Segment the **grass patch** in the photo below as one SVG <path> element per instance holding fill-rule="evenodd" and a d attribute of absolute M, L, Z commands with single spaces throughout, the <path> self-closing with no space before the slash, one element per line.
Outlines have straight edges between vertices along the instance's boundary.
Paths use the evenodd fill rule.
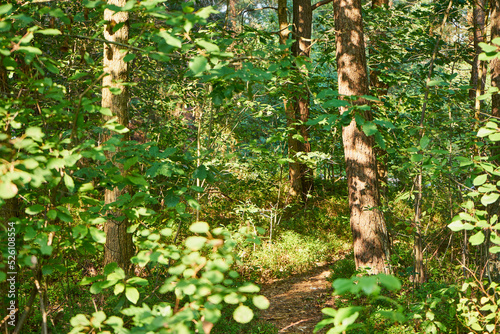
<path fill-rule="evenodd" d="M 334 257 L 334 255 L 344 251 L 350 245 L 341 240 L 334 237 L 328 238 L 303 235 L 293 231 L 285 231 L 280 235 L 276 241 L 271 244 L 265 243 L 249 254 L 245 260 L 246 266 L 250 268 L 254 271 L 257 270 L 260 274 L 260 278 L 281 277 L 287 276 L 291 274 L 303 273 L 311 269 L 321 263 L 330 262 Z"/>

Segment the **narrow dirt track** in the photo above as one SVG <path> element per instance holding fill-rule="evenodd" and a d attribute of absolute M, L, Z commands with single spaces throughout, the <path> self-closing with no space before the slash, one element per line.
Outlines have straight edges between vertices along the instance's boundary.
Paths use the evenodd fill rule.
<path fill-rule="evenodd" d="M 330 269 L 329 265 L 323 265 L 315 268 L 308 272 L 303 274 L 291 276 L 287 278 L 277 280 L 261 285 L 261 293 L 269 299 L 271 304 L 269 309 L 260 314 L 260 319 L 271 323 L 279 328 L 279 333 L 313 333 L 314 327 L 323 317 L 321 311 L 322 308 L 327 307 L 332 300 L 331 295 L 331 284 L 327 279 L 330 273 Z"/>

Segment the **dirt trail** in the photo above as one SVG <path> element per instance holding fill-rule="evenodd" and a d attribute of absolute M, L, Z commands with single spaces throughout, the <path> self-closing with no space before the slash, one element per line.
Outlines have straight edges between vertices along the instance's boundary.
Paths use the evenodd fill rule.
<path fill-rule="evenodd" d="M 327 305 L 332 302 L 331 294 L 332 290 L 331 283 L 327 281 L 330 271 L 329 265 L 323 265 L 315 268 L 305 274 L 295 275 L 283 279 L 275 280 L 266 284 L 261 285 L 261 293 L 267 297 L 270 301 L 271 305 L 269 309 L 261 313 L 259 318 L 273 324 L 279 328 L 279 333 L 312 333 L 315 326 L 323 317 L 320 309 L 332 305 Z"/>

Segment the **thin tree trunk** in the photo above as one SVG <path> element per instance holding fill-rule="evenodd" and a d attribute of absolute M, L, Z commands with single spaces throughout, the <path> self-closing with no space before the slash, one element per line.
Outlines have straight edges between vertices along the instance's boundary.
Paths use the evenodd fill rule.
<path fill-rule="evenodd" d="M 129 99 L 127 87 L 121 84 L 128 81 L 128 68 L 127 64 L 123 59 L 127 53 L 124 49 L 114 44 L 104 44 L 104 71 L 107 75 L 103 78 L 102 103 L 102 107 L 110 108 L 113 115 L 117 117 L 120 124 L 128 127 L 129 119 L 127 103 Z M 118 217 L 123 218 L 123 213 L 116 207 L 108 213 L 116 219 L 108 219 L 104 227 L 106 238 L 104 260 L 104 265 L 115 262 L 122 268 L 127 270 L 130 264 L 130 259 L 133 254 L 132 234 L 127 233 L 128 219 L 118 219 Z M 105 9 L 104 14 L 104 19 L 107 23 L 104 33 L 105 39 L 109 41 L 127 44 L 128 40 L 129 29 L 128 24 L 129 12 L 119 12 L 115 13 L 109 9 Z M 117 201 L 118 197 L 127 190 L 126 189 L 120 190 L 115 186 L 114 189 L 105 189 L 105 204 L 111 204 Z M 107 3 L 121 7 L 125 6 L 126 0 L 108 0 Z M 113 32 L 113 26 L 121 23 L 126 22 L 119 30 Z M 109 88 L 119 88 L 122 92 L 113 94 Z M 114 154 L 111 152 L 107 152 L 107 158 L 112 162 Z M 125 134 L 123 140 L 128 140 L 128 135 Z M 105 140 L 109 139 L 110 135 L 105 135 Z M 118 165 L 123 174 L 122 166 Z"/>
<path fill-rule="evenodd" d="M 492 228 L 486 235 L 487 238 L 485 244 L 485 257 L 486 261 L 485 266 L 490 278 L 498 279 L 500 276 L 500 254 L 491 254 L 489 251 L 489 243 L 490 233 L 498 233 L 496 229 Z M 500 1 L 491 1 L 491 40 L 493 40 L 500 37 Z M 490 63 L 491 83 L 492 87 L 496 87 L 500 89 L 500 59 L 495 57 Z M 492 109 L 491 113 L 494 118 L 500 118 L 500 93 L 496 93 L 492 95 Z M 500 147 L 497 141 L 491 151 L 491 157 L 494 163 L 498 166 L 500 166 Z M 491 217 L 495 215 L 500 216 L 500 203 L 498 200 L 487 207 L 488 216 Z M 494 181 L 498 181 L 497 177 Z M 498 221 L 494 224 L 497 225 Z"/>
<path fill-rule="evenodd" d="M 309 118 L 309 92 L 304 82 L 296 82 L 292 89 L 293 93 L 293 108 L 287 108 L 287 113 L 288 125 L 295 129 L 288 137 L 289 151 L 289 156 L 295 161 L 290 164 L 290 195 L 294 197 L 300 196 L 304 202 L 307 198 L 307 194 L 312 190 L 313 181 L 312 170 L 303 163 L 297 161 L 297 153 L 307 153 L 311 152 L 311 148 L 309 140 L 308 130 L 305 124 Z M 292 47 L 292 54 L 296 57 L 309 57 L 310 53 L 312 30 L 312 9 L 310 0 L 294 0 L 293 5 L 293 11 L 294 37 L 296 40 Z M 305 77 L 307 75 L 303 68 L 296 69 Z M 298 133 L 302 137 L 302 141 L 293 137 Z"/>
<path fill-rule="evenodd" d="M 475 110 L 475 118 L 479 121 L 481 104 L 477 98 L 483 94 L 486 78 L 485 62 L 480 60 L 479 59 L 479 54 L 483 52 L 478 43 L 485 42 L 485 12 L 486 0 L 475 0 L 473 6 L 472 20 L 473 28 L 474 57 L 471 70 L 471 75 L 470 84 L 472 87 L 469 91 L 469 95 Z"/>
<path fill-rule="evenodd" d="M 281 45 L 285 45 L 289 35 L 287 9 L 287 0 L 278 0 L 278 12 L 279 34 L 279 40 Z"/>
<path fill-rule="evenodd" d="M 353 238 L 356 268 L 371 268 L 367 271 L 372 274 L 389 273 L 389 239 L 384 217 L 379 208 L 379 194 L 377 178 L 377 162 L 373 147 L 373 137 L 366 136 L 364 132 L 359 129 L 353 117 L 351 123 L 343 129 L 343 141 L 346 164 L 347 179 L 349 190 L 350 221 Z M 336 54 L 339 92 L 340 96 L 360 96 L 368 94 L 368 81 L 366 67 L 365 47 L 360 0 L 333 0 L 336 36 Z M 360 97 L 352 104 L 357 105 L 364 105 L 368 102 Z M 371 119 L 371 112 L 366 110 L 363 114 L 365 119 Z M 341 108 L 340 113 L 348 112 L 348 108 Z"/>
<path fill-rule="evenodd" d="M 387 151 L 379 147 L 375 147 L 375 151 L 377 158 L 377 174 L 379 185 L 379 189 L 381 196 L 385 197 L 387 194 L 387 186 L 388 182 L 387 179 L 388 175 L 387 166 L 388 155 Z M 380 71 L 377 69 L 373 69 L 370 73 L 370 90 L 376 94 L 379 98 L 388 94 L 388 85 L 379 79 Z M 378 29 L 374 30 L 370 40 L 370 57 L 374 56 L 378 51 L 378 40 L 385 37 L 385 33 Z M 372 0 L 372 9 L 381 8 L 389 8 L 389 0 Z"/>
<path fill-rule="evenodd" d="M 233 30 L 231 31 L 237 32 L 238 25 L 237 21 L 236 0 L 227 0 L 226 24 L 226 29 Z"/>

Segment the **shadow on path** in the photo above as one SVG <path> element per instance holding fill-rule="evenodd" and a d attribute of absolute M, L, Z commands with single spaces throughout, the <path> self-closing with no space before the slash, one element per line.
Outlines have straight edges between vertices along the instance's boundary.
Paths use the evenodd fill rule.
<path fill-rule="evenodd" d="M 275 280 L 269 283 L 262 285 L 261 293 L 269 299 L 271 304 L 269 309 L 265 311 L 261 311 L 259 319 L 270 322 L 279 328 L 279 333 L 312 333 L 315 326 L 323 317 L 321 309 L 328 306 L 326 302 L 332 300 L 331 295 L 332 292 L 331 283 L 327 280 L 330 273 L 330 264 L 317 267 L 306 273 L 292 276 L 283 279 Z"/>

